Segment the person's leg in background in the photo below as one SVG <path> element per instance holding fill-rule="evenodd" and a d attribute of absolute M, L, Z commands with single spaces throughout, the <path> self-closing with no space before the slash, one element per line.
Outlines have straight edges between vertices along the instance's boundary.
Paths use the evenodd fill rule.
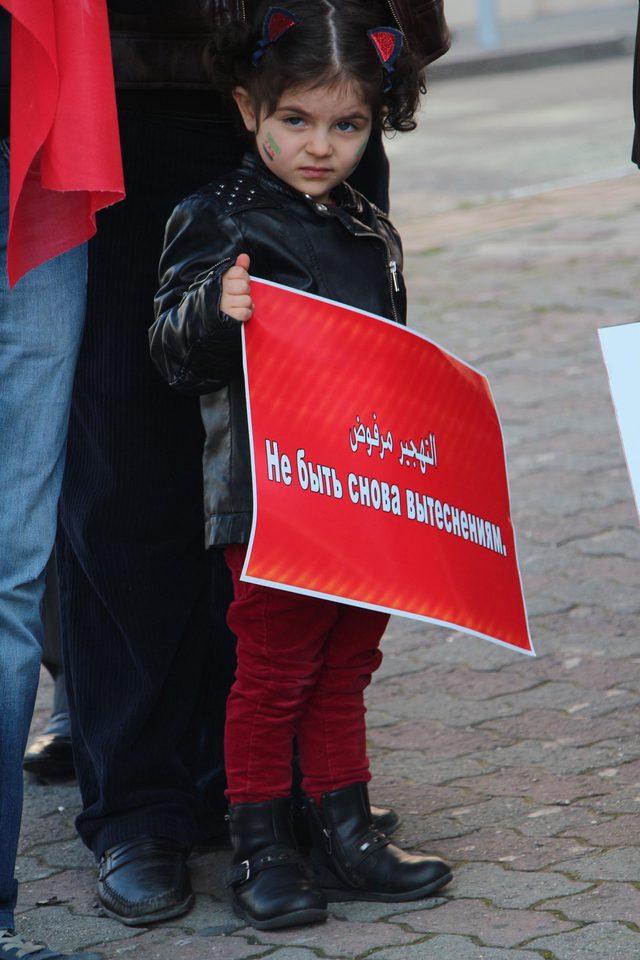
<path fill-rule="evenodd" d="M 35 702 L 41 658 L 42 627 L 40 609 L 45 583 L 45 569 L 55 538 L 58 500 L 64 465 L 65 447 L 73 376 L 84 323 L 86 287 L 86 247 L 79 247 L 50 261 L 27 274 L 11 291 L 7 286 L 5 262 L 8 221 L 8 150 L 4 140 L 0 147 L 0 230 L 2 250 L 0 289 L 0 539 L 0 797 L 0 957 L 23 956 L 24 942 L 12 933 L 17 892 L 15 864 L 22 813 L 23 793 L 22 762 Z M 54 957 L 44 948 L 26 951 L 36 960 Z"/>
<path fill-rule="evenodd" d="M 70 722 L 61 649 L 59 583 L 56 558 L 54 550 L 47 564 L 45 575 L 45 590 L 41 605 L 41 615 L 43 626 L 43 649 L 42 662 L 54 681 L 54 690 L 51 716 L 44 731 L 30 745 L 23 760 L 23 769 L 44 781 L 70 778 L 75 776 L 71 739 Z"/>
<path fill-rule="evenodd" d="M 211 559 L 204 548 L 202 472 L 203 431 L 198 399 L 172 394 L 153 367 L 148 353 L 148 328 L 152 324 L 158 260 L 167 218 L 180 199 L 237 163 L 242 151 L 230 123 L 185 120 L 132 113 L 120 115 L 127 200 L 101 214 L 98 234 L 90 246 L 87 327 L 76 378 L 61 513 L 64 533 L 59 540 L 63 642 L 76 765 L 84 808 L 76 824 L 83 840 L 103 861 L 99 891 L 105 909 L 128 924 L 168 918 L 189 908 L 191 899 L 185 856 L 198 837 L 199 802 L 194 781 L 194 750 L 184 748 L 192 735 L 211 645 L 230 642 L 211 615 Z M 210 758 L 210 767 L 222 770 L 222 756 Z"/>

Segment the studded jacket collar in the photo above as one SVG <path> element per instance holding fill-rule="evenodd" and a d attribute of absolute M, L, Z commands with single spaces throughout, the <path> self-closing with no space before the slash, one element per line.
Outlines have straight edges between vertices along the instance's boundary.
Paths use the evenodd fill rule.
<path fill-rule="evenodd" d="M 160 288 L 156 297 L 156 321 L 149 334 L 152 359 L 173 389 L 199 395 L 205 428 L 204 475 L 207 544 L 219 546 L 248 541 L 252 509 L 251 476 L 241 343 L 241 325 L 220 312 L 221 277 L 242 252 L 251 255 L 251 274 L 405 323 L 406 296 L 401 273 L 402 255 L 399 237 L 386 216 L 346 184 L 335 193 L 335 207 L 316 202 L 274 177 L 256 153 L 249 153 L 235 173 L 205 187 L 182 202 L 169 219 L 160 266 Z"/>

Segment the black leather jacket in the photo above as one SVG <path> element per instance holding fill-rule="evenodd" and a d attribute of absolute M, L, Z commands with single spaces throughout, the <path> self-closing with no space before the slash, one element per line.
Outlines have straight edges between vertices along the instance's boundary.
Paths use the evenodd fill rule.
<path fill-rule="evenodd" d="M 155 303 L 157 320 L 150 331 L 151 356 L 162 374 L 174 389 L 202 396 L 201 405 L 205 429 L 204 476 L 207 547 L 248 541 L 252 511 L 251 472 L 241 344 L 241 324 L 220 312 L 221 278 L 242 251 L 251 255 L 251 274 L 405 323 L 406 295 L 401 273 L 402 255 L 399 237 L 386 216 L 345 184 L 337 191 L 335 208 L 319 204 L 275 178 L 255 153 L 249 153 L 236 173 L 197 192 L 178 205 L 168 222 L 160 268 L 160 287 Z"/>
<path fill-rule="evenodd" d="M 207 49 L 217 25 L 224 20 L 244 18 L 256 0 L 179 0 L 108 0 L 115 78 L 119 89 L 209 88 L 210 84 L 207 66 Z M 444 14 L 444 0 L 387 0 L 390 8 L 389 24 L 399 24 L 423 66 L 446 53 L 450 45 L 450 37 Z"/>

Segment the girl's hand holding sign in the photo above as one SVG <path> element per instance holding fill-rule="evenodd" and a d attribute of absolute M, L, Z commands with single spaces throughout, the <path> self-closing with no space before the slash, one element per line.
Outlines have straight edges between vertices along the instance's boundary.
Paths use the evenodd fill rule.
<path fill-rule="evenodd" d="M 222 312 L 240 322 L 247 322 L 253 314 L 254 307 L 251 296 L 249 269 L 250 265 L 250 257 L 246 254 L 240 254 L 237 259 L 235 265 L 226 272 L 222 279 L 222 295 L 220 306 Z"/>

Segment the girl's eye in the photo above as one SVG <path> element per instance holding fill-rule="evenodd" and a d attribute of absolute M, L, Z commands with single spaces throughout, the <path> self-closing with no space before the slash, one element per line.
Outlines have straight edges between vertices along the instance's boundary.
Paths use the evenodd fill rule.
<path fill-rule="evenodd" d="M 350 132 L 357 131 L 357 126 L 353 122 L 349 121 L 339 121 L 336 126 L 342 132 Z"/>
<path fill-rule="evenodd" d="M 285 123 L 294 127 L 298 127 L 304 124 L 304 120 L 300 117 L 292 116 L 293 117 L 288 117 L 284 119 L 284 123 Z"/>

